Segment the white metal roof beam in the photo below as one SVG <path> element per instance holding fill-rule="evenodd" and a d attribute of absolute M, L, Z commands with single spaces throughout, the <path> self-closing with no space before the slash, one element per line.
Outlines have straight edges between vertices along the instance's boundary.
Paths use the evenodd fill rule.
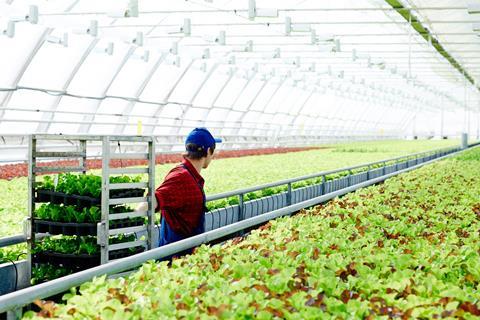
<path fill-rule="evenodd" d="M 382 7 L 338 7 L 336 8 L 277 8 L 276 10 L 280 12 L 329 12 L 334 11 L 345 12 L 358 11 L 362 12 L 367 11 L 394 11 L 394 8 Z M 242 8 L 240 9 L 204 9 L 182 10 L 159 10 L 139 11 L 139 15 L 152 14 L 180 14 L 203 13 L 228 13 L 236 15 L 241 12 L 245 13 L 249 12 L 247 8 Z M 410 8 L 404 8 L 400 10 L 430 11 L 459 10 L 466 10 L 469 8 L 462 6 L 442 6 L 432 7 L 424 6 L 426 7 Z M 91 11 L 87 12 L 70 12 L 48 13 L 40 13 L 39 16 L 65 16 L 88 15 L 107 15 L 107 12 L 99 11 Z"/>

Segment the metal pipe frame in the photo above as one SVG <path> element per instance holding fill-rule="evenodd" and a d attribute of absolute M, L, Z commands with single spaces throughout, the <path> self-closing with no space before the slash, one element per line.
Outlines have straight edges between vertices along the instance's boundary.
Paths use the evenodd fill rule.
<path fill-rule="evenodd" d="M 131 102 L 136 102 L 155 105 L 160 106 L 168 104 L 178 104 L 187 107 L 194 105 L 189 105 L 184 103 L 180 103 L 172 101 L 157 102 L 147 101 L 142 100 L 128 97 L 110 96 L 106 95 L 100 98 L 98 97 L 81 96 L 69 94 L 64 92 L 59 92 L 60 95 L 69 96 L 88 99 L 99 100 L 104 100 L 109 98 L 116 99 L 122 99 Z M 29 88 L 21 87 L 21 89 L 25 89 L 38 91 L 47 93 L 48 94 L 52 94 L 52 90 L 48 91 L 44 89 L 33 88 Z M 197 108 L 202 108 L 209 109 L 209 106 L 194 106 Z M 418 103 L 420 99 L 413 99 L 412 102 Z M 223 108 L 227 110 L 231 110 L 229 108 L 218 106 L 215 107 L 219 108 Z M 399 79 L 394 82 L 403 81 L 402 79 Z M 33 122 L 41 122 L 41 120 L 36 120 Z M 317 76 L 317 75 L 312 73 L 312 76 Z M 370 90 L 367 85 L 367 90 Z M 268 64 L 271 62 L 264 62 Z M 372 91 L 376 92 L 373 88 Z M 385 80 L 387 78 L 381 78 Z M 16 88 L 11 90 L 17 90 Z M 167 96 L 167 100 L 168 98 L 170 96 Z"/>
<path fill-rule="evenodd" d="M 24 228 L 24 235 L 26 239 L 27 243 L 27 279 L 29 284 L 31 280 L 32 270 L 32 266 L 33 260 L 32 253 L 35 247 L 36 240 L 34 231 L 33 226 L 35 214 L 35 201 L 36 179 L 35 166 L 36 168 L 36 158 L 37 140 L 33 136 L 29 136 L 29 143 L 28 156 L 29 160 L 28 165 L 28 217 L 25 223 Z"/>
<path fill-rule="evenodd" d="M 379 20 L 377 21 L 301 21 L 302 24 L 317 25 L 385 25 L 398 25 L 401 23 L 397 21 L 391 21 Z M 196 28 L 207 27 L 219 27 L 242 26 L 273 26 L 278 25 L 282 26 L 286 24 L 283 22 L 227 22 L 223 23 L 192 23 L 191 26 Z M 439 24 L 447 24 L 472 23 L 472 20 L 434 20 L 430 23 Z M 178 24 L 164 24 L 160 25 L 157 25 L 156 28 L 169 28 L 178 27 Z M 141 26 L 146 27 L 152 27 L 155 25 L 146 24 L 144 25 L 137 25 L 137 27 Z"/>
<path fill-rule="evenodd" d="M 361 8 L 319 8 L 309 9 L 295 8 L 287 9 L 289 8 L 278 9 L 282 12 L 300 12 L 308 10 L 309 11 L 323 11 L 327 12 L 334 11 L 356 11 L 360 12 L 363 10 L 370 11 L 387 12 L 387 13 L 400 11 L 401 13 L 411 15 L 411 11 L 417 11 L 421 10 L 416 8 L 398 7 L 396 6 L 392 8 L 381 8 L 377 7 Z M 363 23 L 398 24 L 400 23 L 392 18 L 391 21 L 336 21 L 332 22 L 328 21 L 321 21 L 309 22 L 301 21 L 302 23 L 306 23 L 314 25 L 318 24 L 322 25 L 327 23 L 330 24 L 365 24 Z M 195 10 L 191 11 L 179 10 L 173 10 L 172 13 L 195 12 L 201 13 L 214 12 L 235 13 L 231 10 L 211 9 L 205 10 Z M 267 25 L 264 23 L 247 21 L 244 23 L 229 23 L 225 24 L 221 23 L 213 24 L 208 23 L 198 24 L 194 26 L 211 25 Z M 466 8 L 456 7 L 425 7 L 425 10 L 463 10 Z M 462 23 L 465 21 L 457 20 L 452 21 L 434 21 L 431 23 Z M 166 25 L 155 24 L 150 27 L 157 28 L 170 27 L 171 25 Z M 267 24 L 269 25 L 283 25 L 283 22 L 274 21 Z M 122 124 L 116 127 L 116 132 L 120 131 L 126 125 Z M 426 32 L 419 31 L 420 40 L 425 37 Z M 56 13 L 53 15 L 67 15 L 72 13 L 65 12 L 67 13 Z M 149 13 L 162 12 L 171 12 L 167 10 L 163 11 L 150 11 Z M 238 37 L 247 36 L 249 35 L 232 35 L 232 37 Z M 343 133 L 346 128 L 344 125 L 343 128 L 339 128 Z M 345 34 L 345 36 L 357 36 L 354 34 Z M 120 25 L 114 26 L 113 25 L 104 27 L 121 27 Z M 277 37 L 286 37 L 282 35 L 271 35 Z M 265 37 L 269 35 L 259 35 L 259 37 Z M 345 42 L 344 45 L 349 45 L 349 42 Z M 38 126 L 44 126 L 41 122 Z M 184 108 L 189 109 L 188 105 Z M 297 35 L 293 35 L 292 37 L 297 37 Z M 397 34 L 399 35 L 406 36 L 403 34 Z M 246 9 L 238 9 L 241 11 Z M 80 128 L 86 127 L 82 125 Z M 288 45 L 285 43 L 281 45 Z M 51 121 L 46 124 L 49 125 Z M 161 107 L 159 104 L 159 110 Z M 149 130 L 153 130 L 150 127 Z"/>
<path fill-rule="evenodd" d="M 29 109 L 31 108 L 11 107 L 6 107 L 2 110 L 17 111 L 23 111 L 35 113 L 42 112 L 46 113 L 69 114 L 83 115 L 87 114 L 92 115 L 106 116 L 115 117 L 126 117 L 124 118 L 132 117 L 150 119 L 152 118 L 159 119 L 175 120 L 177 117 L 157 116 L 149 116 L 137 114 L 132 113 L 132 114 L 107 113 L 101 112 L 97 113 L 89 112 L 73 111 L 57 110 L 55 111 L 41 108 Z M 235 121 L 217 120 L 210 120 L 208 122 L 219 123 L 222 128 L 224 123 L 235 123 Z M 197 121 L 196 119 L 184 118 L 185 121 Z M 211 106 L 214 108 L 227 109 L 227 108 L 218 107 L 214 105 Z M 252 122 L 243 122 L 246 124 L 256 124 L 258 123 Z M 40 132 L 47 132 L 43 131 L 37 131 Z M 123 134 L 121 133 L 114 133 L 117 134 Z M 0 136 L 5 136 L 3 135 L 0 134 Z M 231 110 L 228 108 L 230 112 Z"/>
<path fill-rule="evenodd" d="M 97 243 L 100 247 L 100 256 L 101 264 L 106 264 L 109 260 L 109 221 L 110 207 L 109 203 L 110 197 L 110 161 L 111 147 L 110 143 L 111 141 L 109 136 L 104 136 L 102 143 L 102 182 L 101 205 L 101 220 L 97 226 Z"/>
<path fill-rule="evenodd" d="M 350 8 L 346 7 L 344 8 L 340 7 L 334 8 L 321 8 L 278 8 L 278 12 L 310 12 L 315 11 L 326 12 L 339 11 L 343 12 L 360 11 L 392 11 L 396 9 L 385 7 L 362 7 Z M 202 13 L 228 13 L 235 14 L 239 12 L 247 13 L 248 9 L 239 8 L 239 9 L 216 9 L 178 10 L 161 10 L 139 11 L 139 14 L 179 14 Z M 433 11 L 456 10 L 467 10 L 467 7 L 457 6 L 452 6 L 432 7 L 426 6 L 424 7 L 398 8 L 400 10 L 423 11 Z M 49 16 L 82 15 L 106 15 L 106 12 L 67 12 L 63 13 L 42 13 L 38 15 L 47 17 Z M 133 25 L 117 25 L 115 26 L 99 26 L 99 28 L 130 27 Z M 149 26 L 157 26 L 155 25 L 146 25 Z"/>
<path fill-rule="evenodd" d="M 459 150 L 421 163 L 399 171 L 391 173 L 324 195 L 257 216 L 250 218 L 195 236 L 129 257 L 117 260 L 106 264 L 35 286 L 20 290 L 0 297 L 0 312 L 5 312 L 14 309 L 20 308 L 36 299 L 41 299 L 66 291 L 72 287 L 78 286 L 85 282 L 90 281 L 92 278 L 104 275 L 113 275 L 139 266 L 147 261 L 161 259 L 173 254 L 237 233 L 266 222 L 284 216 L 289 215 L 307 207 L 311 207 L 321 203 L 371 185 L 376 184 L 397 175 L 408 172 L 439 160 L 454 156 L 463 150 Z"/>

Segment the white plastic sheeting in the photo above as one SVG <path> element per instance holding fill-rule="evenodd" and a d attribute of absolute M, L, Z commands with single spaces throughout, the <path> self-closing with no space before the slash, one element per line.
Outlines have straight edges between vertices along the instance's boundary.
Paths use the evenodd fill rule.
<path fill-rule="evenodd" d="M 0 2 L 0 41 L 0 135 L 39 133 L 64 133 L 136 134 L 140 127 L 143 134 L 172 136 L 185 134 L 194 126 L 209 126 L 217 135 L 230 136 L 287 137 L 291 136 L 318 137 L 358 136 L 371 137 L 413 135 L 453 135 L 465 130 L 478 135 L 479 91 L 383 0 L 352 0 L 330 1 L 301 0 L 168 0 L 138 0 L 139 17 L 123 17 L 135 15 L 135 1 L 113 0 L 108 1 L 78 0 L 35 1 L 9 0 Z M 471 26 L 480 16 L 468 14 L 468 0 L 403 0 L 402 4 L 413 12 L 477 83 L 480 79 L 480 39 Z M 31 5 L 38 7 L 38 23 L 31 18 Z"/>

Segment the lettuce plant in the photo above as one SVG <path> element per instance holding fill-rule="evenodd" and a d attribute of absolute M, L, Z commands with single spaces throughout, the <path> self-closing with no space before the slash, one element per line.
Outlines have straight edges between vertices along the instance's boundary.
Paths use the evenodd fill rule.
<path fill-rule="evenodd" d="M 388 180 L 382 184 L 363 189 L 296 215 L 271 221 L 246 237 L 233 239 L 221 245 L 198 247 L 193 254 L 173 261 L 170 266 L 167 262 L 148 262 L 128 278 L 107 279 L 103 276 L 81 286 L 79 295 L 74 291 L 66 296 L 67 304 L 46 303 L 42 314 L 29 313 L 25 317 L 33 318 L 46 315 L 63 319 L 107 318 L 150 319 L 167 318 L 208 319 L 212 318 L 229 319 L 235 318 L 254 319 L 410 319 L 450 318 L 473 319 L 480 317 L 480 258 L 478 232 L 480 228 L 480 183 L 480 150 L 473 150 L 465 156 L 440 162 Z"/>

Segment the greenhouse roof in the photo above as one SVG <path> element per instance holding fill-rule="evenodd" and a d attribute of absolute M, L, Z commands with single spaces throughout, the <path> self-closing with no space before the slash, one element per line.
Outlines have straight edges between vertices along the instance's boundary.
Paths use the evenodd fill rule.
<path fill-rule="evenodd" d="M 480 4 L 462 0 L 345 0 L 337 1 L 289 0 L 168 0 L 116 0 L 104 1 L 82 0 L 34 1 L 8 0 L 0 2 L 0 105 L 0 135 L 7 141 L 24 144 L 12 136 L 34 133 L 91 134 L 144 134 L 160 136 L 183 136 L 195 126 L 207 126 L 219 136 L 264 137 L 293 136 L 370 136 L 374 135 L 397 136 L 409 130 L 413 122 L 426 133 L 434 131 L 429 125 L 433 119 L 448 117 L 451 133 L 470 126 L 470 115 L 479 112 L 480 50 Z"/>

